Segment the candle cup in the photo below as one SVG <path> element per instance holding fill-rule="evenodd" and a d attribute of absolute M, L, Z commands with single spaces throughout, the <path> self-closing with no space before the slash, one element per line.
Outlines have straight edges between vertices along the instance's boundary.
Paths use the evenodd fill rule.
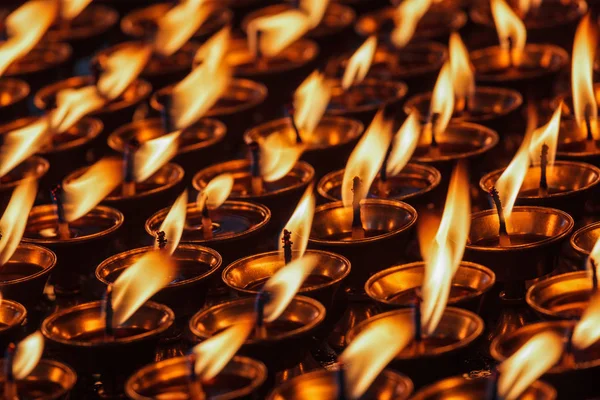
<path fill-rule="evenodd" d="M 28 399 L 67 400 L 71 397 L 70 393 L 76 384 L 77 380 L 77 375 L 73 369 L 67 365 L 53 360 L 45 359 L 41 359 L 29 375 L 25 378 L 20 380 L 16 380 L 17 392 L 20 398 Z M 6 359 L 0 359 L 0 367 L 5 368 Z M 3 375 L 0 379 L 0 385 L 4 385 L 6 377 Z"/>
<path fill-rule="evenodd" d="M 592 398 L 600 393 L 595 385 L 588 384 L 598 375 L 600 368 L 600 341 L 596 343 L 584 351 L 574 349 L 575 359 L 572 366 L 563 358 L 540 378 L 556 387 L 559 397 L 566 396 L 570 398 Z M 501 362 L 517 351 L 523 345 L 536 334 L 549 331 L 555 332 L 562 337 L 566 345 L 568 338 L 577 321 L 548 321 L 528 325 L 516 331 L 502 335 L 495 339 L 490 348 L 490 353 L 495 360 Z"/>
<path fill-rule="evenodd" d="M 270 376 L 274 376 L 276 372 L 293 367 L 302 361 L 308 354 L 313 342 L 312 335 L 323 321 L 326 313 L 324 306 L 314 299 L 302 296 L 295 296 L 280 317 L 276 321 L 264 323 L 267 333 L 265 339 L 257 338 L 252 335 L 248 338 L 239 350 L 239 354 L 259 360 L 266 365 Z M 192 317 L 189 323 L 189 327 L 193 335 L 200 340 L 206 340 L 220 331 L 245 319 L 255 318 L 255 298 L 246 298 L 241 299 L 225 302 L 200 311 Z"/>
<path fill-rule="evenodd" d="M 24 81 L 19 79 L 9 78 L 2 78 L 0 81 L 0 121 L 5 122 L 11 121 L 14 119 L 26 116 L 28 113 L 27 99 L 30 93 L 30 86 Z"/>
<path fill-rule="evenodd" d="M 489 392 L 489 388 L 493 385 L 492 378 L 466 378 L 462 376 L 457 376 L 444 379 L 420 390 L 412 398 L 412 400 L 440 400 L 458 398 L 465 400 L 474 400 L 487 398 Z M 535 381 L 517 398 L 523 400 L 527 399 L 532 400 L 552 400 L 556 399 L 556 390 L 550 385 L 542 381 Z"/>
<path fill-rule="evenodd" d="M 331 170 L 343 168 L 345 162 L 351 153 L 364 129 L 363 124 L 358 121 L 341 117 L 324 116 L 311 134 L 304 135 L 303 142 L 307 147 L 301 158 L 314 167 L 317 180 Z M 243 136 L 246 143 L 265 141 L 270 135 L 278 135 L 284 137 L 288 137 L 291 143 L 295 142 L 295 132 L 290 118 L 280 118 L 257 126 L 247 131 Z"/>
<path fill-rule="evenodd" d="M 58 294 L 74 294 L 79 292 L 81 278 L 93 273 L 95 266 L 109 254 L 113 251 L 116 234 L 123 223 L 124 218 L 122 213 L 109 207 L 101 206 L 96 207 L 84 216 L 70 223 L 70 229 L 73 237 L 66 239 L 60 239 L 56 231 L 58 224 L 56 205 L 39 205 L 33 207 L 30 213 L 22 242 L 41 245 L 50 249 L 56 254 L 58 260 L 51 279 L 54 284 L 54 291 Z"/>
<path fill-rule="evenodd" d="M 423 351 L 417 353 L 414 340 L 391 361 L 391 367 L 399 371 L 406 371 L 414 383 L 416 388 L 432 383 L 441 378 L 446 377 L 450 374 L 462 373 L 461 366 L 463 359 L 477 346 L 477 341 L 482 335 L 484 328 L 484 323 L 480 317 L 469 311 L 448 306 L 444 311 L 439 324 L 434 333 L 429 337 L 423 337 Z M 361 323 L 350 330 L 347 335 L 347 342 L 351 344 L 358 334 L 367 329 L 373 324 L 388 318 L 404 322 L 407 327 L 414 324 L 414 311 L 410 309 L 400 309 L 377 315 Z"/>
<path fill-rule="evenodd" d="M 596 166 L 600 166 L 600 145 L 597 140 L 593 140 L 591 147 L 586 139 L 587 133 L 582 131 L 579 127 L 575 119 L 564 118 L 561 120 L 556 155 L 558 159 L 573 161 L 581 161 L 592 164 Z M 591 121 L 592 127 L 597 127 L 598 121 Z"/>
<path fill-rule="evenodd" d="M 588 306 L 590 297 L 593 293 L 591 274 L 586 271 L 580 271 L 557 275 L 540 281 L 531 286 L 527 292 L 526 299 L 527 303 L 541 318 L 549 320 L 580 319 L 584 311 Z"/>
<path fill-rule="evenodd" d="M 126 382 L 125 393 L 131 400 L 148 400 L 176 394 L 178 395 L 191 396 L 188 392 L 189 380 L 190 361 L 188 357 L 179 357 L 148 365 L 135 372 Z M 267 373 L 266 367 L 260 362 L 247 357 L 235 356 L 216 377 L 206 382 L 202 382 L 202 388 L 209 399 L 239 399 L 258 398 L 258 393 L 266 379 Z"/>
<path fill-rule="evenodd" d="M 338 392 L 337 371 L 320 370 L 307 373 L 285 382 L 274 389 L 267 398 L 269 400 L 309 400 L 317 398 L 320 399 L 334 399 L 339 398 Z M 413 392 L 413 382 L 406 376 L 390 369 L 387 369 L 382 371 L 369 387 L 362 398 L 367 399 L 376 399 L 407 400 Z"/>
<path fill-rule="evenodd" d="M 4 352 L 9 344 L 20 341 L 25 335 L 25 328 L 27 313 L 26 307 L 16 301 L 4 299 L 0 305 L 0 351 Z"/>
<path fill-rule="evenodd" d="M 49 169 L 49 162 L 42 157 L 32 156 L 23 161 L 4 176 L 0 178 L 0 212 L 3 214 L 11 198 L 12 191 L 26 179 L 30 179 L 32 178 L 38 180 L 42 179 Z"/>
<path fill-rule="evenodd" d="M 556 208 L 568 213 L 575 219 L 584 213 L 586 203 L 592 194 L 597 191 L 597 186 L 600 181 L 600 169 L 590 164 L 572 161 L 556 161 L 553 165 L 547 167 L 548 196 L 539 195 L 539 187 L 541 171 L 540 166 L 529 167 L 517 198 L 516 204 L 526 206 L 538 206 Z M 505 170 L 501 169 L 489 173 L 482 178 L 479 185 L 483 192 L 488 193 Z"/>
<path fill-rule="evenodd" d="M 585 261 L 589 256 L 596 242 L 600 236 L 600 222 L 596 222 L 585 226 L 575 231 L 570 240 L 570 245 L 578 259 L 582 268 Z"/>
<path fill-rule="evenodd" d="M 370 298 L 375 301 L 382 310 L 387 310 L 413 307 L 416 296 L 416 290 L 422 286 L 425 273 L 425 262 L 415 262 L 392 267 L 379 272 L 369 278 L 365 285 L 365 291 Z M 478 264 L 463 261 L 459 266 L 452 280 L 448 305 L 464 308 L 479 314 L 483 307 L 485 294 L 495 285 L 495 275 L 490 269 Z"/>
<path fill-rule="evenodd" d="M 271 233 L 278 233 L 291 216 L 296 206 L 309 184 L 313 182 L 315 172 L 312 166 L 302 161 L 297 162 L 288 174 L 277 181 L 264 183 L 264 192 L 259 195 L 252 194 L 251 184 L 250 161 L 245 159 L 223 162 L 204 169 L 197 173 L 192 180 L 195 190 L 202 191 L 213 178 L 224 173 L 231 173 L 234 177 L 234 184 L 232 192 L 228 198 L 234 200 L 241 200 L 255 202 L 266 205 L 271 212 Z"/>
<path fill-rule="evenodd" d="M 378 186 L 381 179 L 379 173 L 376 177 L 368 193 L 368 198 L 375 198 L 399 200 L 403 201 L 416 208 L 425 205 L 437 197 L 437 188 L 441 181 L 441 175 L 439 171 L 432 167 L 424 164 L 408 163 L 399 174 L 389 177 L 387 181 L 389 186 L 389 194 L 383 197 Z M 341 188 L 343 181 L 344 170 L 340 170 L 329 173 L 318 182 L 317 191 L 321 198 L 328 202 L 341 200 Z"/>
<path fill-rule="evenodd" d="M 52 314 L 42 322 L 41 331 L 46 339 L 48 348 L 56 352 L 56 357 L 72 365 L 79 374 L 84 382 L 94 374 L 99 375 L 102 383 L 102 393 L 108 396 L 123 393 L 126 378 L 138 368 L 153 361 L 156 348 L 160 338 L 173 324 L 175 314 L 168 307 L 154 302 L 148 302 L 143 305 L 121 326 L 115 329 L 115 338 L 106 338 L 104 330 L 105 324 L 101 301 L 95 301 L 60 310 Z M 82 381 L 82 387 L 89 389 Z"/>

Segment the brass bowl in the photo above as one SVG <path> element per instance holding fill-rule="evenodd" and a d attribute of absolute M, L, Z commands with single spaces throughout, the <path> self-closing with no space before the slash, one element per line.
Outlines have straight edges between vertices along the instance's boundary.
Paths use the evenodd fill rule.
<path fill-rule="evenodd" d="M 84 47 L 85 42 L 91 49 L 87 49 L 86 53 L 93 53 L 95 39 L 110 30 L 119 21 L 119 15 L 115 10 L 106 6 L 98 4 L 91 4 L 84 8 L 84 10 L 68 24 L 54 24 L 48 31 L 44 38 L 52 42 L 70 42 L 78 51 L 80 47 Z"/>
<path fill-rule="evenodd" d="M 591 272 L 583 271 L 578 271 L 554 276 L 539 281 L 532 285 L 527 292 L 526 299 L 528 305 L 544 319 L 554 320 L 569 319 L 579 320 L 587 307 L 592 293 L 592 285 Z"/>
<path fill-rule="evenodd" d="M 600 236 L 600 222 L 595 222 L 597 223 L 590 224 L 583 227 L 574 232 L 570 240 L 570 245 L 582 262 L 589 256 L 596 242 Z"/>
<path fill-rule="evenodd" d="M 26 307 L 16 301 L 3 299 L 0 305 L 0 351 L 4 352 L 9 344 L 19 342 L 25 335 L 25 329 L 27 313 Z"/>
<path fill-rule="evenodd" d="M 596 166 L 600 166 L 600 147 L 597 140 L 594 140 L 595 145 L 592 149 L 587 148 L 586 131 L 581 131 L 575 119 L 569 119 L 562 116 L 560 126 L 557 149 L 556 155 L 558 159 L 562 159 L 572 161 L 581 161 L 592 164 Z M 591 121 L 592 127 L 598 127 L 598 121 Z"/>
<path fill-rule="evenodd" d="M 50 166 L 47 160 L 38 156 L 33 156 L 26 159 L 10 171 L 4 176 L 0 178 L 0 210 L 3 214 L 9 202 L 13 190 L 27 179 L 32 178 L 38 180 L 42 179 L 47 172 Z"/>
<path fill-rule="evenodd" d="M 67 365 L 53 360 L 45 359 L 41 359 L 32 371 L 26 378 L 16 381 L 17 389 L 17 393 L 24 398 L 33 398 L 43 400 L 67 400 L 71 397 L 70 393 L 77 381 L 77 375 L 71 367 Z M 0 367 L 5 368 L 4 365 L 7 359 L 0 359 Z M 4 374 L 0 379 L 0 385 L 4 385 L 5 379 Z"/>
<path fill-rule="evenodd" d="M 28 109 L 26 100 L 30 93 L 30 88 L 27 82 L 19 79 L 9 78 L 2 78 L 0 81 L 0 121 L 8 121 L 28 115 Z"/>

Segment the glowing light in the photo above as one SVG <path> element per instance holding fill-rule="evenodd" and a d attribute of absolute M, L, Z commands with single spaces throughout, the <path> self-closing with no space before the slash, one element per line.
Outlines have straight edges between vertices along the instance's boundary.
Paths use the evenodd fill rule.
<path fill-rule="evenodd" d="M 404 47 L 412 38 L 416 30 L 418 24 L 428 10 L 431 4 L 431 0 L 405 0 L 400 3 L 395 12 L 395 27 L 391 35 L 391 38 L 394 45 L 400 48 Z"/>
<path fill-rule="evenodd" d="M 354 84 L 360 83 L 366 76 L 371 65 L 377 46 L 377 39 L 374 35 L 367 39 L 351 57 L 348 62 L 342 80 L 342 86 L 345 91 Z"/>
<path fill-rule="evenodd" d="M 316 200 L 313 191 L 312 185 L 309 185 L 299 202 L 290 219 L 286 224 L 284 229 L 292 233 L 291 239 L 292 241 L 292 251 L 299 253 L 298 257 L 302 257 L 304 255 L 307 246 L 313 219 Z M 278 240 L 280 253 L 283 251 L 283 244 L 282 240 L 283 236 L 283 230 Z"/>
<path fill-rule="evenodd" d="M 527 34 L 525 26 L 523 22 L 504 0 L 491 0 L 491 8 L 494 21 L 499 39 L 500 46 L 505 52 L 506 63 L 511 63 L 515 65 L 520 65 L 523 51 L 525 47 Z"/>
<path fill-rule="evenodd" d="M 165 233 L 165 238 L 167 239 L 167 243 L 164 248 L 168 253 L 172 255 L 176 249 L 181 239 L 186 219 L 188 195 L 186 189 L 176 200 L 163 221 L 159 229 L 159 233 L 161 231 Z M 158 248 L 159 244 L 155 240 L 155 248 Z"/>
<path fill-rule="evenodd" d="M 44 338 L 40 331 L 36 331 L 36 332 L 28 336 L 19 343 L 14 354 L 13 365 L 13 374 L 16 380 L 24 379 L 34 370 L 42 356 L 44 345 Z"/>
<path fill-rule="evenodd" d="M 4 265 L 11 258 L 18 246 L 24 233 L 27 222 L 27 218 L 36 198 L 38 185 L 36 179 L 27 179 L 14 189 L 9 202 L 0 220 L 0 255 L 0 266 Z"/>

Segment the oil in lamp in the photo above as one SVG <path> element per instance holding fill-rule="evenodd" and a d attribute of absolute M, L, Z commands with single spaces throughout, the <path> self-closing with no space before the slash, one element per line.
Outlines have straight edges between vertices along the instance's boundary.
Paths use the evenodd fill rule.
<path fill-rule="evenodd" d="M 83 387 L 91 387 L 93 380 L 92 375 L 100 376 L 101 385 L 99 392 L 104 396 L 114 396 L 123 392 L 126 378 L 138 368 L 153 360 L 159 339 L 173 325 L 174 313 L 167 306 L 147 300 L 169 283 L 175 273 L 176 264 L 167 253 L 160 251 L 152 251 L 144 254 L 111 285 L 107 289 L 104 300 L 85 303 L 56 311 L 42 322 L 41 331 L 60 359 L 74 366 L 80 377 Z"/>
<path fill-rule="evenodd" d="M 491 9 L 500 44 L 476 50 L 470 53 L 470 59 L 474 67 L 476 80 L 482 84 L 512 88 L 530 97 L 534 97 L 538 99 L 551 96 L 553 84 L 558 74 L 566 65 L 568 61 L 568 55 L 565 50 L 557 46 L 549 44 L 526 44 L 527 34 L 525 24 L 504 0 L 491 0 Z"/>
<path fill-rule="evenodd" d="M 7 399 L 13 399 L 17 398 L 26 399 L 34 398 L 41 399 L 56 399 L 65 400 L 70 398 L 70 394 L 77 381 L 77 376 L 70 366 L 53 360 L 41 359 L 44 346 L 44 336 L 37 331 L 24 339 L 16 345 L 12 344 L 7 348 L 5 356 L 0 362 L 3 372 L 0 376 L 0 384 L 3 388 L 3 396 Z"/>
<path fill-rule="evenodd" d="M 412 381 L 407 377 L 393 370 L 384 368 L 411 340 L 414 333 L 399 321 L 393 320 L 384 320 L 374 324 L 357 335 L 356 339 L 338 357 L 338 370 L 320 370 L 301 375 L 283 383 L 274 389 L 269 396 L 268 400 L 307 400 L 317 398 L 325 400 L 342 399 L 384 399 L 405 400 L 410 397 L 413 387 Z"/>
<path fill-rule="evenodd" d="M 148 365 L 135 372 L 126 383 L 126 395 L 133 400 L 147 400 L 169 396 L 188 398 L 220 398 L 235 399 L 258 398 L 267 376 L 267 370 L 263 363 L 247 357 L 234 356 L 253 329 L 253 321 L 244 321 L 230 326 L 219 333 L 207 339 L 194 347 L 187 356 L 174 358 Z"/>

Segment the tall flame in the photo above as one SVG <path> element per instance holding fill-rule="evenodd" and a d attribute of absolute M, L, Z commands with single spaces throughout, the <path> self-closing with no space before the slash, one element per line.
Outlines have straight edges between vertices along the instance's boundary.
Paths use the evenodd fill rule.
<path fill-rule="evenodd" d="M 525 47 L 527 34 L 525 26 L 523 22 L 504 0 L 491 0 L 491 8 L 494 21 L 499 39 L 500 46 L 504 51 L 507 64 L 511 59 L 513 64 L 519 65 L 521 61 L 523 51 Z"/>
<path fill-rule="evenodd" d="M 574 346 L 580 349 L 585 349 L 597 342 L 600 338 L 600 293 L 595 293 L 591 298 L 588 306 L 584 312 L 580 320 L 575 327 L 572 338 L 572 342 Z"/>
<path fill-rule="evenodd" d="M 52 110 L 48 115 L 50 121 L 50 125 L 52 132 L 61 133 L 66 131 L 73 126 L 85 116 L 103 107 L 106 103 L 106 99 L 100 95 L 95 86 L 88 86 L 78 89 L 64 89 L 57 93 L 56 100 L 56 109 Z"/>
<path fill-rule="evenodd" d="M 439 73 L 432 95 L 429 112 L 430 117 L 435 115 L 433 131 L 436 136 L 444 132 L 450 121 L 454 110 L 454 92 L 452 78 L 452 70 L 449 62 L 446 62 Z M 430 140 L 430 138 L 424 137 L 423 140 Z"/>
<path fill-rule="evenodd" d="M 342 80 L 342 87 L 345 91 L 354 84 L 359 83 L 366 77 L 372 62 L 377 46 L 377 40 L 376 36 L 371 36 L 360 46 L 350 58 L 346 67 Z"/>
<path fill-rule="evenodd" d="M 268 322 L 274 321 L 282 314 L 293 298 L 306 278 L 316 266 L 319 258 L 311 254 L 297 259 L 288 264 L 276 272 L 264 285 L 263 290 L 270 293 L 271 297 L 264 310 L 264 320 Z"/>
<path fill-rule="evenodd" d="M 450 63 L 454 92 L 456 99 L 456 108 L 461 111 L 468 101 L 473 98 L 475 91 L 475 82 L 473 68 L 470 62 L 468 50 L 461 38 L 459 33 L 453 32 L 450 37 L 449 45 Z"/>
<path fill-rule="evenodd" d="M 78 16 L 93 0 L 60 0 L 60 10 L 61 18 L 67 20 L 71 20 Z"/>
<path fill-rule="evenodd" d="M 274 57 L 294 42 L 299 39 L 311 28 L 310 21 L 304 12 L 296 10 L 289 10 L 275 15 L 260 17 L 254 19 L 249 23 L 247 31 L 248 39 L 248 46 L 251 53 L 257 55 L 261 54 L 267 57 Z"/>
<path fill-rule="evenodd" d="M 310 29 L 312 29 L 318 26 L 322 20 L 325 14 L 327 8 L 329 4 L 329 0 L 300 0 L 299 4 L 299 8 L 306 13 Z"/>
<path fill-rule="evenodd" d="M 234 178 L 232 174 L 226 173 L 213 178 L 201 192 L 197 195 L 197 204 L 200 209 L 204 209 L 204 204 L 207 204 L 210 209 L 214 209 L 220 207 L 226 200 L 229 196 L 234 185 Z"/>
<path fill-rule="evenodd" d="M 392 138 L 392 122 L 385 119 L 382 109 L 376 115 L 365 133 L 352 152 L 347 162 L 343 178 L 342 187 L 342 196 L 344 207 L 351 207 L 354 195 L 352 190 L 353 182 L 353 178 L 357 176 L 361 179 L 363 189 L 360 198 L 365 199 L 372 183 L 381 167 Z"/>
<path fill-rule="evenodd" d="M 305 149 L 306 144 L 290 144 L 286 137 L 282 135 L 270 135 L 260 143 L 260 152 L 261 156 L 260 167 L 260 172 L 263 179 L 268 182 L 275 181 L 282 178 L 288 174 L 297 162 Z"/>
<path fill-rule="evenodd" d="M 33 206 L 37 192 L 38 185 L 36 179 L 27 179 L 14 189 L 10 200 L 0 220 L 0 266 L 4 265 L 12 256 L 17 248 L 25 230 L 27 222 L 27 216 Z"/>
<path fill-rule="evenodd" d="M 299 202 L 295 210 L 290 219 L 286 224 L 284 229 L 292 233 L 292 251 L 298 252 L 300 257 L 304 254 L 307 246 L 313 219 L 315 206 L 315 198 L 312 185 L 309 185 Z M 278 240 L 280 252 L 283 250 L 283 244 L 282 240 L 283 236 L 283 230 Z"/>
<path fill-rule="evenodd" d="M 85 215 L 90 211 L 114 190 L 120 185 L 123 179 L 122 161 L 116 158 L 104 158 L 94 164 L 90 167 L 80 176 L 69 181 L 65 181 L 63 185 L 64 195 L 65 217 L 68 222 L 73 221 Z"/>
<path fill-rule="evenodd" d="M 0 76 L 4 74 L 9 66 L 16 60 L 22 57 L 31 51 L 42 38 L 55 20 L 58 14 L 58 3 L 53 0 L 29 0 L 20 7 L 11 13 L 5 20 L 5 29 L 9 39 L 0 44 Z"/>
<path fill-rule="evenodd" d="M 29 125 L 10 132 L 3 136 L 3 144 L 0 150 L 0 177 L 4 176 L 23 161 L 37 152 L 44 144 L 49 137 L 49 119 L 45 117 L 37 119 Z"/>
<path fill-rule="evenodd" d="M 170 254 L 172 255 L 176 249 L 182 236 L 186 219 L 188 195 L 187 190 L 184 190 L 174 203 L 160 226 L 159 231 L 165 232 L 165 238 L 167 239 L 167 243 L 164 249 Z M 158 242 L 155 242 L 155 248 L 158 248 Z"/>
<path fill-rule="evenodd" d="M 44 345 L 44 337 L 40 331 L 36 331 L 36 332 L 28 336 L 19 343 L 15 351 L 12 368 L 15 379 L 19 380 L 24 379 L 34 370 L 42 356 Z"/>
<path fill-rule="evenodd" d="M 529 149 L 531 161 L 534 165 L 538 165 L 542 162 L 540 156 L 544 145 L 548 146 L 548 152 L 547 157 L 548 165 L 552 165 L 555 160 L 558 141 L 558 137 L 562 108 L 562 101 L 555 110 L 551 119 L 547 124 L 533 131 Z"/>
<path fill-rule="evenodd" d="M 146 253 L 122 273 L 113 284 L 113 288 L 112 303 L 114 311 L 113 318 L 113 325 L 118 326 L 124 323 L 149 299 L 156 293 L 169 283 L 176 270 L 176 266 L 175 262 L 169 255 L 164 252 L 158 251 L 151 251 Z"/>
<path fill-rule="evenodd" d="M 392 149 L 389 155 L 386 171 L 391 176 L 397 175 L 404 167 L 408 162 L 417 146 L 421 130 L 417 111 L 412 110 L 409 115 L 393 138 L 392 145 Z"/>
<path fill-rule="evenodd" d="M 200 47 L 199 47 L 194 56 L 194 64 L 209 64 L 211 69 L 215 70 L 221 67 L 222 63 L 225 62 L 231 39 L 231 31 L 229 27 L 225 27 L 212 36 Z"/>
<path fill-rule="evenodd" d="M 395 27 L 391 35 L 391 39 L 395 46 L 401 48 L 408 44 L 415 32 L 418 24 L 430 7 L 431 3 L 431 0 L 406 0 L 401 2 L 395 11 Z"/>
<path fill-rule="evenodd" d="M 563 348 L 563 342 L 561 337 L 557 333 L 550 331 L 546 331 L 537 334 L 528 341 L 516 352 L 502 363 L 498 368 L 500 374 L 498 382 L 498 395 L 502 398 L 508 400 L 516 399 L 536 380 L 559 361 Z"/>
<path fill-rule="evenodd" d="M 149 60 L 152 53 L 151 46 L 145 44 L 133 43 L 129 43 L 114 51 L 108 56 L 101 61 L 103 72 L 100 76 L 97 83 L 97 87 L 101 95 L 110 101 L 120 96 L 139 75 L 143 70 Z"/>
<path fill-rule="evenodd" d="M 134 177 L 136 182 L 142 182 L 150 177 L 176 155 L 178 148 L 178 141 L 181 131 L 176 131 L 151 140 L 145 141 L 135 153 L 134 158 Z"/>
<path fill-rule="evenodd" d="M 320 121 L 326 110 L 331 96 L 331 86 L 326 80 L 324 74 L 317 71 L 315 71 L 307 77 L 297 89 L 294 94 L 294 118 L 296 125 L 301 133 L 310 136 L 314 131 Z"/>
<path fill-rule="evenodd" d="M 593 71 L 596 49 L 598 45 L 598 28 L 588 13 L 581 21 L 575 34 L 573 49 L 571 77 L 572 94 L 575 117 L 580 130 L 587 133 L 586 122 L 586 115 L 591 122 L 596 121 L 598 116 L 597 110 L 597 106 L 593 84 Z M 596 124 L 591 124 L 594 136 L 597 137 Z"/>
<path fill-rule="evenodd" d="M 366 391 L 379 374 L 396 355 L 407 346 L 414 336 L 413 327 L 400 319 L 386 318 L 370 324 L 368 329 L 361 332 L 350 344 L 338 358 L 343 364 L 347 378 L 345 392 L 351 399 L 359 399 Z"/>

